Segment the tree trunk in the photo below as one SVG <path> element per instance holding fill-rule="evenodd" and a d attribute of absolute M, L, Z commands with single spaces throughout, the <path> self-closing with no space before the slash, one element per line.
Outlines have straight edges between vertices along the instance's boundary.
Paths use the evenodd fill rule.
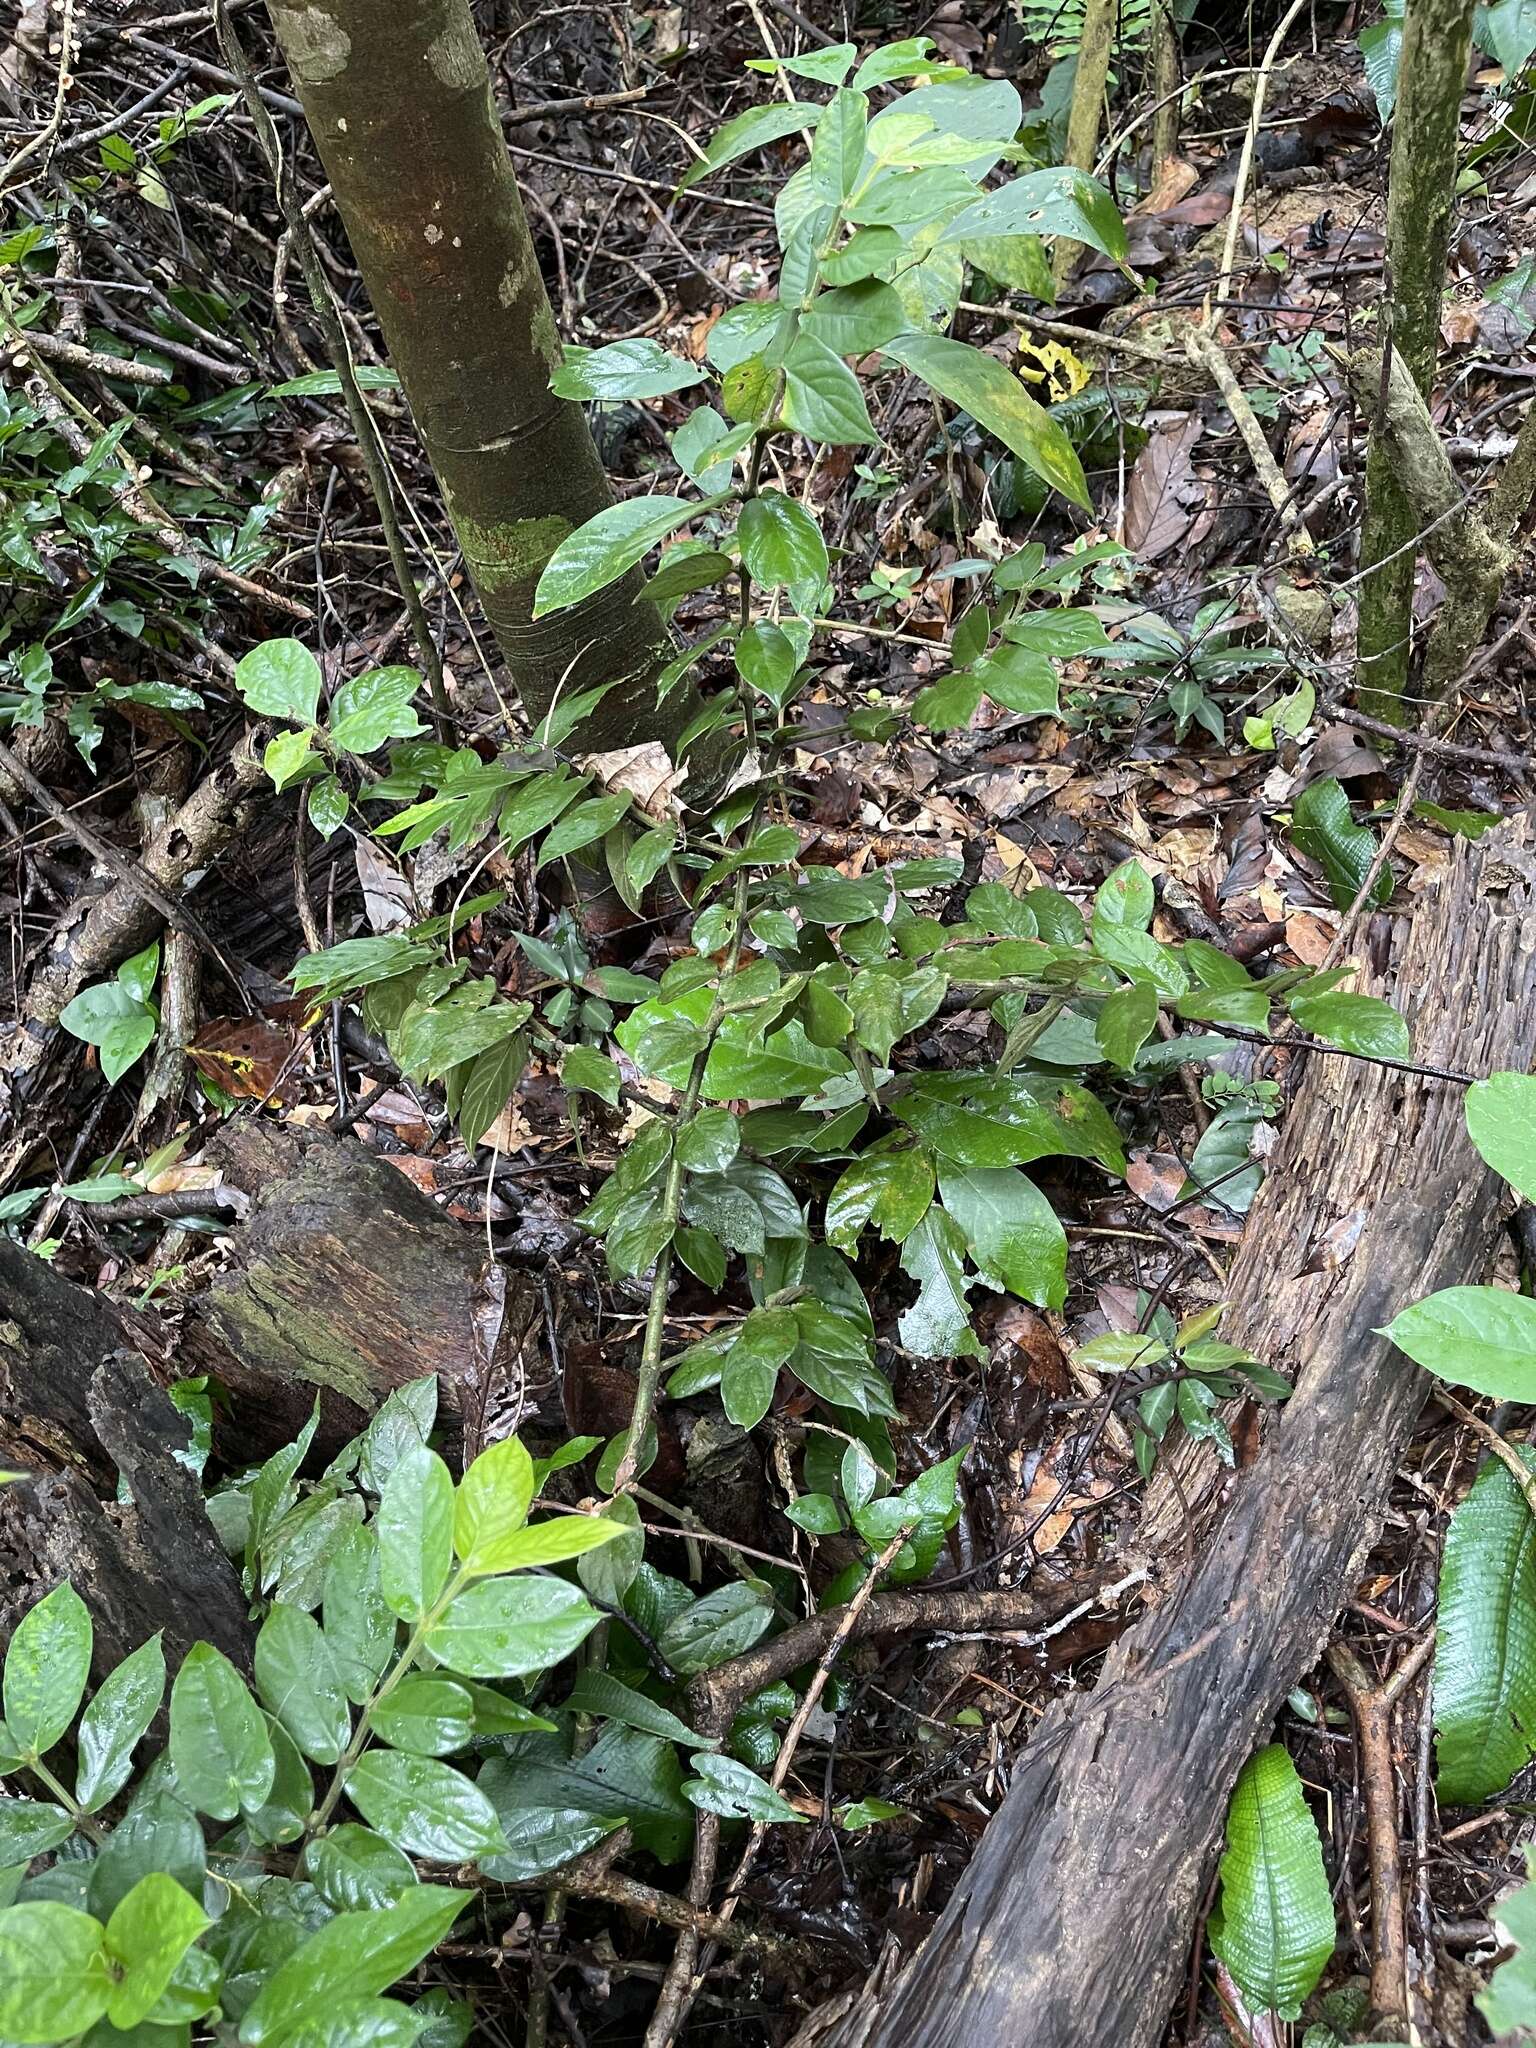
<path fill-rule="evenodd" d="M 1117 1643 L 1093 1693 L 1051 1709 L 1016 1766 L 1010 1790 L 932 1935 L 884 1998 L 867 1994 L 819 2040 L 821 2048 L 953 2048 L 965 2043 L 1027 2041 L 1031 2048 L 1153 2048 L 1186 1970 L 1189 1940 L 1218 1846 L 1230 1787 L 1292 1686 L 1316 1659 L 1375 1537 L 1387 1488 L 1422 1404 L 1427 1378 L 1377 1332 L 1410 1299 L 1479 1275 L 1504 1195 L 1466 1137 L 1461 1086 L 1345 1059 L 1314 1056 L 1235 1264 L 1223 1334 L 1296 1376 L 1296 1388 L 1253 1466 L 1188 1503 L 1197 1527 L 1224 1505 L 1214 1536 L 1180 1588 Z M 1529 819 L 1456 854 L 1453 867 L 1419 906 L 1394 977 L 1425 1064 L 1478 1073 L 1530 1069 L 1536 1052 L 1536 834 Z"/>
<path fill-rule="evenodd" d="M 1064 163 L 1092 174 L 1094 165 L 1118 11 L 1118 0 L 1086 0 L 1069 113 Z M 1053 257 L 1053 271 L 1058 285 L 1065 280 L 1082 247 L 1066 237 L 1057 241 Z"/>
<path fill-rule="evenodd" d="M 658 711 L 650 679 L 671 643 L 638 569 L 575 609 L 533 621 L 532 601 L 541 570 L 562 539 L 611 502 L 606 479 L 583 411 L 547 389 L 562 348 L 494 106 L 487 66 L 466 0 L 327 0 L 324 6 L 269 0 L 269 11 L 339 209 L 484 609 L 531 721 L 590 686 L 615 684 L 581 732 L 592 749 L 676 736 L 697 711 L 697 698 L 680 690 Z"/>
<path fill-rule="evenodd" d="M 1421 394 L 1427 398 L 1435 371 L 1454 196 L 1459 116 L 1471 46 L 1473 0 L 1408 0 L 1399 68 L 1388 198 L 1387 260 L 1390 297 L 1383 349 L 1396 348 Z M 1413 507 L 1394 477 L 1389 453 L 1374 428 L 1367 461 L 1366 515 L 1361 538 L 1358 661 L 1361 708 L 1400 723 L 1410 661 L 1418 524 Z"/>

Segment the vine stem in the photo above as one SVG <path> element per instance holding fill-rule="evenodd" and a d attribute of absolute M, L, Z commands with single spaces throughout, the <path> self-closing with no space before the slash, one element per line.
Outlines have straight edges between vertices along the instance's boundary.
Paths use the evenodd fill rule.
<path fill-rule="evenodd" d="M 62 1805 L 79 1831 L 98 1844 L 106 1839 L 106 1831 L 100 1826 L 39 1758 L 31 1760 L 26 1767 Z"/>

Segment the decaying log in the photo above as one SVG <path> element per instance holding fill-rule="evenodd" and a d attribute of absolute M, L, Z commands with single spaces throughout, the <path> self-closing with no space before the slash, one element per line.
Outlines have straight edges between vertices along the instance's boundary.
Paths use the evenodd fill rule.
<path fill-rule="evenodd" d="M 32 1603 L 68 1577 L 93 1611 L 96 1679 L 159 1628 L 166 1632 L 168 1654 L 178 1656 L 198 1638 L 209 1639 L 235 1660 L 248 1663 L 250 1638 L 245 1598 L 207 1518 L 197 1478 L 174 1455 L 187 1445 L 188 1425 L 153 1378 L 141 1355 L 121 1346 L 121 1331 L 105 1304 L 11 1241 L 0 1239 L 0 1465 L 34 1475 L 0 1489 L 0 1645 Z M 114 1496 L 120 1474 L 132 1499 L 119 1503 Z"/>
<path fill-rule="evenodd" d="M 487 1403 L 516 1378 L 538 1295 L 535 1288 L 488 1257 L 483 1242 L 453 1221 L 386 1159 L 350 1138 L 247 1118 L 226 1128 L 208 1149 L 226 1180 L 251 1198 L 249 1214 L 233 1239 L 233 1262 L 194 1305 L 182 1335 L 178 1370 L 214 1372 L 234 1397 L 220 1449 L 225 1456 L 250 1456 L 296 1434 L 318 1392 L 326 1438 L 353 1433 L 393 1389 L 432 1373 L 438 1377 L 440 1411 L 454 1448 L 460 1432 L 471 1451 L 480 1441 Z"/>
<path fill-rule="evenodd" d="M 1296 1388 L 1253 1465 L 1236 1479 L 1213 1536 L 1176 1592 L 1118 1642 L 1093 1693 L 1051 1710 L 1019 1761 L 1009 1793 L 929 1940 L 884 1995 L 866 1995 L 817 2038 L 828 2048 L 958 2048 L 961 2043 L 1027 2041 L 1031 2048 L 1142 2047 L 1160 2040 L 1221 1832 L 1231 1784 L 1297 1678 L 1314 1663 L 1377 1531 L 1385 1492 L 1421 1405 L 1426 1378 L 1376 1332 L 1410 1299 L 1479 1276 L 1503 1195 L 1466 1137 L 1460 1086 L 1354 1061 L 1313 1056 L 1237 1260 L 1225 1334 L 1296 1375 Z M 1426 1064 L 1476 1074 L 1532 1067 L 1536 1048 L 1536 835 L 1527 819 L 1475 846 L 1459 845 L 1448 873 L 1425 893 L 1386 980 L 1413 1024 L 1416 1055 Z"/>

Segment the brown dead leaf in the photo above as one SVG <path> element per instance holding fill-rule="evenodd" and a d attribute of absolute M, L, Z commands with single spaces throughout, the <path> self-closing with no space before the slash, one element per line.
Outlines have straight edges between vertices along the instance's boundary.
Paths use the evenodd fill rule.
<path fill-rule="evenodd" d="M 1386 767 L 1380 755 L 1362 739 L 1357 730 L 1343 725 L 1330 725 L 1320 732 L 1307 751 L 1300 765 L 1299 775 L 1305 783 L 1328 776 L 1344 781 L 1382 773 Z"/>
<path fill-rule="evenodd" d="M 650 741 L 630 747 L 583 756 L 580 765 L 595 774 L 610 792 L 631 794 L 639 809 L 655 819 L 679 815 L 681 808 L 674 795 L 687 770 L 678 768 L 660 742 Z"/>
<path fill-rule="evenodd" d="M 1206 494 L 1193 475 L 1192 451 L 1203 430 L 1199 415 L 1188 414 L 1153 432 L 1136 460 L 1127 483 L 1125 545 L 1145 561 L 1156 561 L 1185 539 Z"/>
<path fill-rule="evenodd" d="M 1319 968 L 1327 954 L 1335 932 L 1317 916 L 1309 912 L 1301 911 L 1292 914 L 1285 921 L 1286 944 L 1304 966 Z"/>
<path fill-rule="evenodd" d="M 1184 198 L 1199 180 L 1200 173 L 1195 166 L 1176 155 L 1161 160 L 1156 166 L 1151 186 L 1146 194 L 1132 210 L 1132 216 L 1143 214 L 1158 214 Z"/>
<path fill-rule="evenodd" d="M 365 913 L 371 930 L 378 935 L 401 929 L 413 921 L 417 913 L 411 884 L 395 862 L 385 857 L 365 834 L 359 833 L 354 840 L 355 865 L 363 894 Z"/>
<path fill-rule="evenodd" d="M 1059 1340 L 1047 1321 L 1038 1311 L 1016 1300 L 1007 1299 L 992 1320 L 992 1333 L 996 1339 L 1010 1343 L 1019 1356 L 1026 1379 L 1054 1399 L 1071 1395 L 1072 1383 Z"/>
<path fill-rule="evenodd" d="M 200 1028 L 197 1040 L 184 1048 L 198 1071 L 234 1097 L 276 1100 L 290 1099 L 297 1092 L 291 1085 L 291 1070 L 304 1043 L 303 1035 L 293 1023 L 269 1021 L 260 1017 L 228 1017 L 211 1019 Z"/>
<path fill-rule="evenodd" d="M 1183 1166 L 1174 1155 L 1139 1148 L 1131 1155 L 1126 1174 L 1126 1183 L 1132 1193 L 1157 1214 L 1168 1213 L 1177 1202 L 1186 1177 Z"/>

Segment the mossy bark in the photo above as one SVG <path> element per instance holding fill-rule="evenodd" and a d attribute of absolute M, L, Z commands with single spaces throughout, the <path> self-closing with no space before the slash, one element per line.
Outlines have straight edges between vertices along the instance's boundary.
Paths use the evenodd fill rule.
<path fill-rule="evenodd" d="M 1441 310 L 1455 192 L 1459 114 L 1471 47 L 1473 0 L 1408 0 L 1400 61 L 1389 184 L 1387 242 L 1390 314 L 1382 348 L 1395 348 L 1422 395 L 1428 395 L 1436 366 Z M 1417 522 L 1412 505 L 1393 475 L 1390 453 L 1379 430 L 1373 432 L 1367 460 L 1367 501 L 1361 544 L 1358 668 L 1362 708 L 1400 723 L 1410 664 Z"/>
<path fill-rule="evenodd" d="M 680 691 L 658 712 L 650 679 L 670 642 L 638 570 L 574 610 L 536 621 L 530 615 L 539 574 L 560 540 L 611 502 L 602 466 L 580 406 L 552 396 L 547 381 L 560 359 L 560 341 L 494 106 L 486 62 L 466 0 L 267 0 L 270 15 L 398 373 L 488 619 L 530 719 L 600 681 L 615 684 L 581 735 L 594 748 L 675 736 L 697 707 Z"/>

